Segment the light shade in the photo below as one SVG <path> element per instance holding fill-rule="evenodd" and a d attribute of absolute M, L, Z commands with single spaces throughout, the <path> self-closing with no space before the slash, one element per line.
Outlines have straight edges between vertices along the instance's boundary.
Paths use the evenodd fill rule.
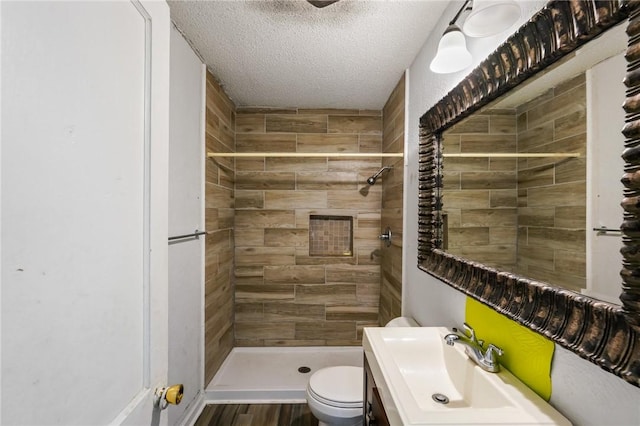
<path fill-rule="evenodd" d="M 519 19 L 521 12 L 520 5 L 513 0 L 473 0 L 473 5 L 472 10 L 466 19 L 463 25 L 463 30 L 465 34 L 471 37 L 486 37 L 494 35 L 504 31 L 512 25 Z"/>
<path fill-rule="evenodd" d="M 431 71 L 442 74 L 460 71 L 471 65 L 472 57 L 466 47 L 466 43 L 464 35 L 457 25 L 450 25 L 444 33 L 439 43 L 437 53 L 430 65 Z"/>

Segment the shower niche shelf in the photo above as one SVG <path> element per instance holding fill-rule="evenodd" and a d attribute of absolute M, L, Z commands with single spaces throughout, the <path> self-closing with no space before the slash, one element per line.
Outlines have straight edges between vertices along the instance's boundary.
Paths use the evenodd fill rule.
<path fill-rule="evenodd" d="M 349 257 L 353 256 L 353 217 L 349 216 L 317 215 L 310 215 L 309 222 L 309 256 L 320 257 Z"/>

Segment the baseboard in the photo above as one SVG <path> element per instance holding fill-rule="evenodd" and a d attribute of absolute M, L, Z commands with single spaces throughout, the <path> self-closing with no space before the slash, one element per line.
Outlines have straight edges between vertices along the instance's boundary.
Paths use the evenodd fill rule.
<path fill-rule="evenodd" d="M 184 415 L 182 420 L 177 423 L 183 426 L 193 426 L 200 415 L 206 404 L 205 401 L 204 394 L 201 390 L 196 397 L 191 403 Z"/>
<path fill-rule="evenodd" d="M 205 403 L 210 404 L 283 404 L 306 403 L 306 390 L 286 389 L 256 390 L 237 390 L 205 390 L 204 395 Z"/>

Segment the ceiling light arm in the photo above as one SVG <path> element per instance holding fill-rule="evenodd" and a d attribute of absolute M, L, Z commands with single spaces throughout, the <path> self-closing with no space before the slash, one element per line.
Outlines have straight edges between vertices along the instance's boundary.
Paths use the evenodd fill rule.
<path fill-rule="evenodd" d="M 465 0 L 464 4 L 462 6 L 454 17 L 449 23 L 449 26 L 454 25 L 459 18 L 463 11 L 467 10 L 471 10 L 472 7 L 471 6 L 467 8 L 467 5 L 473 0 Z"/>

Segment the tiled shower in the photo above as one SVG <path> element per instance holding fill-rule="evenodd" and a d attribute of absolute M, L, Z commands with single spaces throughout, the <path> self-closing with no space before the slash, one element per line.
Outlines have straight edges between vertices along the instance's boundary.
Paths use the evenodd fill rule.
<path fill-rule="evenodd" d="M 209 232 L 206 243 L 205 326 L 205 383 L 209 383 L 233 347 L 334 346 L 360 346 L 363 327 L 379 325 L 400 314 L 402 267 L 402 204 L 403 158 L 341 157 L 344 153 L 402 152 L 404 147 L 404 77 L 400 80 L 383 110 L 272 108 L 236 108 L 214 77 L 207 73 L 206 151 L 221 153 L 336 153 L 336 156 L 295 158 L 281 156 L 221 157 L 206 160 L 206 225 Z M 365 180 L 384 165 L 394 167 L 371 187 Z M 387 225 L 393 229 L 394 236 L 390 248 L 381 243 L 378 236 Z"/>

